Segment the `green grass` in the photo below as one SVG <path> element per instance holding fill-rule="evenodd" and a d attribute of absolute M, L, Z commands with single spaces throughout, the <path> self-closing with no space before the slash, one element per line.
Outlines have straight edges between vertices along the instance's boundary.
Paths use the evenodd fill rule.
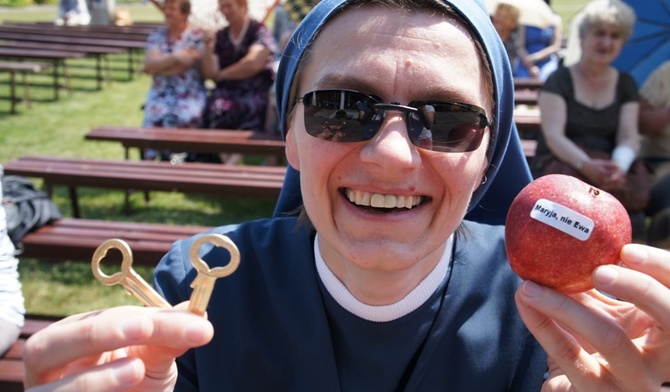
<path fill-rule="evenodd" d="M 118 143 L 86 141 L 83 136 L 91 128 L 105 124 L 135 126 L 141 124 L 142 118 L 141 106 L 150 84 L 150 77 L 137 73 L 132 80 L 128 80 L 126 55 L 112 56 L 113 83 L 98 91 L 95 84 L 94 59 L 69 61 L 73 92 L 70 96 L 62 89 L 59 100 L 54 101 L 50 75 L 30 76 L 31 109 L 19 103 L 17 115 L 9 114 L 7 74 L 0 74 L 0 109 L 0 164 L 27 154 L 122 159 L 124 152 Z M 114 220 L 214 226 L 270 216 L 275 204 L 270 200 L 243 200 L 232 197 L 212 197 L 164 192 L 152 192 L 150 202 L 146 204 L 141 193 L 131 194 L 131 215 L 124 214 L 124 193 L 120 191 L 88 188 L 79 188 L 81 213 L 85 218 Z M 121 287 L 106 287 L 95 281 L 90 271 L 90 264 L 78 262 L 53 264 L 37 260 L 20 259 L 20 272 L 27 311 L 33 314 L 64 315 L 122 304 L 140 304 L 137 300 L 127 295 Z M 15 21 L 50 20 L 55 9 L 51 7 L 30 7 L 24 10 L 1 10 L 1 19 Z M 152 6 L 135 5 L 129 7 L 134 20 L 162 20 Z M 57 186 L 53 199 L 63 216 L 72 216 L 66 189 Z M 138 268 L 139 272 L 149 280 L 151 273 L 150 268 Z"/>
<path fill-rule="evenodd" d="M 0 108 L 0 163 L 28 154 L 123 159 L 123 149 L 118 143 L 84 141 L 84 134 L 93 127 L 106 124 L 136 126 L 142 122 L 141 106 L 150 82 L 146 75 L 136 74 L 133 80 L 128 80 L 125 56 L 113 56 L 112 61 L 113 69 L 113 84 L 96 91 L 92 59 L 71 61 L 73 95 L 69 96 L 62 90 L 60 100 L 54 102 L 50 78 L 45 75 L 31 76 L 32 109 L 19 104 L 19 114 L 9 115 L 8 93 L 7 74 L 0 74 Z M 228 197 L 211 197 L 160 192 L 153 192 L 150 203 L 145 202 L 141 193 L 131 195 L 132 215 L 125 215 L 123 209 L 124 193 L 120 191 L 80 188 L 80 205 L 83 216 L 92 219 L 99 219 L 213 226 L 270 216 L 274 205 L 273 201 L 245 200 Z M 92 277 L 89 263 L 69 262 L 53 264 L 39 260 L 21 259 L 19 268 L 28 313 L 34 314 L 65 315 L 123 304 L 140 304 L 137 300 L 127 295 L 121 287 L 104 287 Z M 0 21 L 50 21 L 55 15 L 55 6 L 36 6 L 23 9 L 0 9 Z M 134 21 L 160 21 L 161 17 L 154 7 L 140 4 L 124 4 L 130 11 Z M 553 0 L 552 5 L 567 25 L 570 17 L 587 2 L 579 0 Z M 56 188 L 53 199 L 64 216 L 72 216 L 66 189 Z M 138 267 L 138 272 L 146 278 L 150 279 L 151 269 Z"/>

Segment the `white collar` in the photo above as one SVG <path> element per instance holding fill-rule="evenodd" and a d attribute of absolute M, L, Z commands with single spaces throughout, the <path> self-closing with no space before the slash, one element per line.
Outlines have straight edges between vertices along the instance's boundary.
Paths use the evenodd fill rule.
<path fill-rule="evenodd" d="M 242 42 L 247 32 L 250 23 L 250 19 L 251 18 L 247 17 L 241 30 L 240 33 L 237 38 L 234 38 L 232 30 L 232 28 L 228 28 L 228 33 L 229 39 L 236 49 L 237 48 L 238 48 Z"/>
<path fill-rule="evenodd" d="M 317 271 L 326 289 L 339 305 L 355 315 L 366 320 L 376 322 L 389 322 L 409 314 L 426 302 L 437 289 L 447 274 L 451 265 L 451 258 L 453 243 L 453 235 L 448 238 L 444 253 L 435 267 L 423 280 L 402 299 L 392 304 L 379 306 L 369 305 L 359 301 L 331 271 L 322 257 L 318 243 L 318 232 L 314 241 L 314 254 Z"/>

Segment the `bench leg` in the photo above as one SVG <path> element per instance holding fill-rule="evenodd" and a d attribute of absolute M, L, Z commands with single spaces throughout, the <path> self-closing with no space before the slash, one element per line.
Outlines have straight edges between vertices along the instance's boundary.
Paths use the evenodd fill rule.
<path fill-rule="evenodd" d="M 72 91 L 70 74 L 69 73 L 69 69 L 66 60 L 63 60 L 63 68 L 64 84 L 69 96 L 72 96 L 73 91 Z"/>
<path fill-rule="evenodd" d="M 59 80 L 59 71 L 60 61 L 58 60 L 54 60 L 53 63 L 53 79 L 54 95 L 54 99 L 55 101 L 59 100 L 59 91 L 60 87 Z"/>
<path fill-rule="evenodd" d="M 126 191 L 125 189 L 124 207 L 124 211 L 126 215 L 129 215 L 130 213 L 130 195 L 132 191 L 127 189 Z"/>
<path fill-rule="evenodd" d="M 103 58 L 105 62 L 106 74 L 106 79 L 108 86 L 111 86 L 112 82 L 111 67 L 109 56 L 105 55 L 102 56 L 104 56 Z"/>
<path fill-rule="evenodd" d="M 97 54 L 95 55 L 96 61 L 96 76 L 97 90 L 102 90 L 102 78 L 103 80 L 102 71 L 102 63 L 101 65 L 102 59 L 102 55 L 101 54 Z"/>
<path fill-rule="evenodd" d="M 14 114 L 17 113 L 16 108 L 16 102 L 17 104 L 16 95 L 16 85 L 15 87 L 16 80 L 15 75 L 15 71 L 11 70 L 9 71 L 10 79 L 9 81 L 10 85 L 10 113 Z"/>
<path fill-rule="evenodd" d="M 27 108 L 30 108 L 31 106 L 30 89 L 29 84 L 27 78 L 27 73 L 24 72 L 22 76 L 23 78 L 23 86 L 24 92 L 23 101 Z"/>
<path fill-rule="evenodd" d="M 78 218 L 82 217 L 81 216 L 80 211 L 78 203 L 78 198 L 76 188 L 71 186 L 72 187 L 68 187 L 73 217 Z"/>
<path fill-rule="evenodd" d="M 134 62 L 133 53 L 134 49 L 130 48 L 132 49 L 128 49 L 128 66 L 129 80 L 133 80 L 134 78 L 135 67 Z"/>

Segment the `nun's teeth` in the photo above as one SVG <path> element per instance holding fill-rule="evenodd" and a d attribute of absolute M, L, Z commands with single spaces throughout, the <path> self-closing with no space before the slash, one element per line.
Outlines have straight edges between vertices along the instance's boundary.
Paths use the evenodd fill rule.
<path fill-rule="evenodd" d="M 346 191 L 346 195 L 349 201 L 357 205 L 366 206 L 377 208 L 385 208 L 389 209 L 398 208 L 403 208 L 410 209 L 420 204 L 422 199 L 422 196 L 387 195 L 375 193 L 361 192 L 363 191 L 347 189 Z"/>

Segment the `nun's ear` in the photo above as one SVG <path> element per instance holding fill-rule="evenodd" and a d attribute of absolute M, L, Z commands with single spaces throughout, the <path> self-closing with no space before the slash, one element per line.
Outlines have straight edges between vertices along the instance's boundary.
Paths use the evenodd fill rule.
<path fill-rule="evenodd" d="M 488 160 L 488 158 L 486 158 L 481 172 L 479 176 L 479 186 L 483 185 L 487 183 L 488 179 L 486 175 L 487 172 L 489 167 Z"/>
<path fill-rule="evenodd" d="M 289 164 L 294 168 L 299 171 L 300 169 L 300 161 L 298 151 L 298 143 L 296 139 L 296 132 L 294 126 L 293 116 L 291 116 L 286 126 L 285 147 L 285 153 Z"/>

